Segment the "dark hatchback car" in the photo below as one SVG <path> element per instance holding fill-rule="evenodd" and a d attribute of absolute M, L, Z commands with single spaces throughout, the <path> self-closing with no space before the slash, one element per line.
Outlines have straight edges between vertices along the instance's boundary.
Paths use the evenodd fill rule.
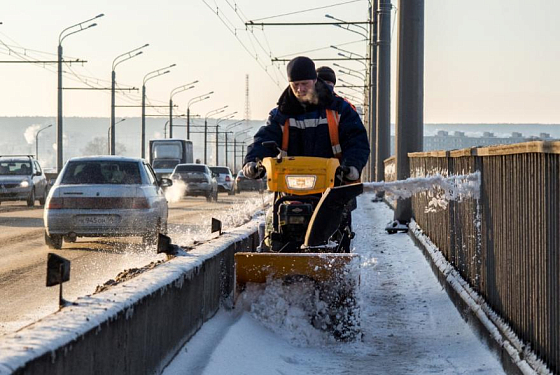
<path fill-rule="evenodd" d="M 243 191 L 258 191 L 261 193 L 263 193 L 266 187 L 266 175 L 261 179 L 252 179 L 248 178 L 244 175 L 242 170 L 240 170 L 237 175 L 235 182 L 235 190 L 237 194 Z"/>
<path fill-rule="evenodd" d="M 183 183 L 185 188 L 184 195 L 187 196 L 205 196 L 208 202 L 214 201 L 218 201 L 218 185 L 214 174 L 206 164 L 190 164 L 178 164 L 175 168 L 171 176 L 172 181 L 179 185 Z"/>

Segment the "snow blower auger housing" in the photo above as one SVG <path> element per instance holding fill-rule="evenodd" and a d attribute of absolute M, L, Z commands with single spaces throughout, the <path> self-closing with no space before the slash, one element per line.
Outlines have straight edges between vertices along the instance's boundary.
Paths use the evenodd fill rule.
<path fill-rule="evenodd" d="M 264 283 L 272 279 L 279 279 L 289 282 L 300 279 L 310 280 L 314 281 L 320 292 L 340 290 L 341 295 L 329 299 L 339 305 L 349 305 L 355 303 L 353 292 L 357 284 L 354 277 L 349 277 L 359 255 L 350 253 L 350 240 L 353 236 L 350 225 L 350 211 L 355 208 L 355 197 L 363 192 L 363 187 L 361 183 L 342 185 L 342 169 L 337 158 L 301 157 L 280 156 L 273 158 L 265 158 L 261 165 L 266 169 L 268 190 L 274 192 L 273 206 L 267 215 L 264 236 L 257 252 L 244 252 L 235 254 L 236 300 L 247 283 Z"/>

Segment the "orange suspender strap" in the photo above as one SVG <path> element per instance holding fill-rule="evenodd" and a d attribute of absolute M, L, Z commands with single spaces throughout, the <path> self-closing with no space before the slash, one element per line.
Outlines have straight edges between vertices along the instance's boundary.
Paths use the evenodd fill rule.
<path fill-rule="evenodd" d="M 339 140 L 338 128 L 340 116 L 336 111 L 327 109 L 326 112 L 330 138 L 333 152 L 334 156 L 339 159 L 342 157 L 342 152 Z"/>
<path fill-rule="evenodd" d="M 290 124 L 289 119 L 290 118 L 286 119 L 283 130 L 282 148 L 283 154 L 282 156 L 287 156 L 288 147 L 289 135 L 289 130 Z"/>

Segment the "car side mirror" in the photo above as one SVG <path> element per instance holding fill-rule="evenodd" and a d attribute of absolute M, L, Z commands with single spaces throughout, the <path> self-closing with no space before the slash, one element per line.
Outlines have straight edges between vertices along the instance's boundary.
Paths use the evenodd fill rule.
<path fill-rule="evenodd" d="M 40 176 L 43 174 L 41 172 L 37 171 L 35 174 L 35 176 Z"/>
<path fill-rule="evenodd" d="M 169 187 L 173 185 L 173 183 L 171 179 L 167 178 L 162 178 L 158 181 L 158 185 L 161 187 Z"/>

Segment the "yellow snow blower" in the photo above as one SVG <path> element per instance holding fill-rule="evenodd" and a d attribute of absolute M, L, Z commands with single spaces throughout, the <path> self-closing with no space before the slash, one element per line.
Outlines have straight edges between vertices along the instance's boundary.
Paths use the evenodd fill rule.
<path fill-rule="evenodd" d="M 337 314 L 335 310 L 342 308 L 351 309 L 355 303 L 354 292 L 357 282 L 352 271 L 359 255 L 350 253 L 350 242 L 354 234 L 351 230 L 350 213 L 355 207 L 355 197 L 362 193 L 364 186 L 360 183 L 344 185 L 342 181 L 343 168 L 337 158 L 295 157 L 284 156 L 280 153 L 278 157 L 269 157 L 264 159 L 261 165 L 266 170 L 268 190 L 274 192 L 273 206 L 267 215 L 264 232 L 257 252 L 241 252 L 235 254 L 236 299 L 248 283 L 264 283 L 273 279 L 280 279 L 286 282 L 293 282 L 301 279 L 313 281 L 321 292 L 332 306 L 333 316 Z M 276 142 L 264 142 L 264 146 L 277 148 Z M 332 319 L 331 327 L 340 325 Z M 343 334 L 347 327 L 343 327 L 338 334 Z"/>

